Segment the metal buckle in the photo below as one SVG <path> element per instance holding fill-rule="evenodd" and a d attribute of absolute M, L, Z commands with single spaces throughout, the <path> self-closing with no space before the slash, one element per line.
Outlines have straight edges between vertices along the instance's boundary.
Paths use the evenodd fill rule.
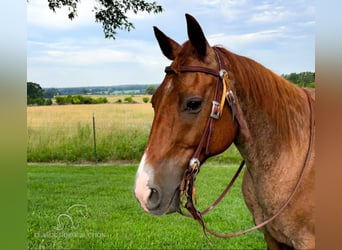
<path fill-rule="evenodd" d="M 229 90 L 228 92 L 227 90 L 226 97 L 226 98 L 230 106 L 233 106 L 231 105 L 235 104 L 235 97 L 232 91 L 233 90 Z"/>
<path fill-rule="evenodd" d="M 219 119 L 220 115 L 220 103 L 216 101 L 212 101 L 212 108 L 210 116 L 211 117 L 215 119 Z"/>
<path fill-rule="evenodd" d="M 192 158 L 189 163 L 189 165 L 191 168 L 192 174 L 195 176 L 199 171 L 200 163 L 199 159 L 195 158 Z"/>
<path fill-rule="evenodd" d="M 235 106 L 236 100 L 235 102 L 235 97 L 232 91 L 232 90 L 228 91 L 227 91 L 226 95 L 226 99 L 231 109 L 233 121 L 235 119 L 236 111 Z"/>

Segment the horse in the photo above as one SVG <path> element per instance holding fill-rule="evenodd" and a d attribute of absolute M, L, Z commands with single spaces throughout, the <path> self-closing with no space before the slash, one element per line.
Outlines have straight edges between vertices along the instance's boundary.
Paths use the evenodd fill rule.
<path fill-rule="evenodd" d="M 314 114 L 315 90 L 301 88 L 291 83 L 254 60 L 231 52 L 221 46 L 210 46 L 199 23 L 193 16 L 186 14 L 188 40 L 181 45 L 166 35 L 156 27 L 152 27 L 163 55 L 173 62 L 165 70 L 166 74 L 161 84 L 155 92 L 151 100 L 154 111 L 154 117 L 148 141 L 137 170 L 134 188 L 135 197 L 146 212 L 158 216 L 180 211 L 181 199 L 184 192 L 184 180 L 189 170 L 189 162 L 194 161 L 196 166 L 201 165 L 210 157 L 221 153 L 234 143 L 246 163 L 246 168 L 243 173 L 242 188 L 243 197 L 256 225 L 260 224 L 278 212 L 277 216 L 260 228 L 269 249 L 315 249 L 314 161 L 315 157 L 314 145 L 315 121 Z"/>

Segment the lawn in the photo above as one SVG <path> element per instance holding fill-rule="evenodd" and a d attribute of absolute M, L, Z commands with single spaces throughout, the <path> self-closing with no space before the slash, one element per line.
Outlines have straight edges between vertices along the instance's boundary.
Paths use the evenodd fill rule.
<path fill-rule="evenodd" d="M 29 165 L 27 169 L 28 213 L 27 239 L 29 249 L 174 249 L 265 249 L 266 245 L 260 232 L 255 232 L 232 239 L 220 239 L 209 236 L 210 242 L 206 239 L 201 228 L 196 221 L 175 214 L 157 217 L 144 213 L 135 199 L 132 192 L 137 165 L 84 166 L 68 165 L 55 166 L 47 165 Z M 252 220 L 242 198 L 241 191 L 241 176 L 228 195 L 217 208 L 204 218 L 207 225 L 225 233 L 239 230 L 252 226 Z M 216 199 L 225 186 L 236 169 L 236 165 L 225 166 L 211 163 L 203 167 L 197 178 L 197 204 L 200 209 L 204 208 Z"/>

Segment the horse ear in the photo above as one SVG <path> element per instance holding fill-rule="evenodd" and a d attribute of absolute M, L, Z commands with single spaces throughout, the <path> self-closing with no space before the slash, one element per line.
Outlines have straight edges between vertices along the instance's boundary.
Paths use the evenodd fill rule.
<path fill-rule="evenodd" d="M 181 46 L 176 42 L 167 36 L 161 31 L 157 28 L 158 27 L 153 26 L 155 36 L 159 44 L 160 48 L 162 52 L 168 59 L 173 60 L 174 60 L 179 51 Z"/>
<path fill-rule="evenodd" d="M 202 30 L 202 29 L 196 19 L 192 16 L 188 14 L 185 14 L 187 23 L 187 30 L 189 39 L 191 43 L 196 49 L 200 56 L 205 56 L 207 51 L 207 45 L 209 48 L 209 45 Z"/>

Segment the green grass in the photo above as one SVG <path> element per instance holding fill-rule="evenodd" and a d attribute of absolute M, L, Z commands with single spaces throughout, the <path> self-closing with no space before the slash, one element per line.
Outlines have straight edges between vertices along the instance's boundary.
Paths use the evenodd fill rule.
<path fill-rule="evenodd" d="M 73 132 L 60 130 L 38 129 L 40 130 L 29 129 L 27 156 L 27 162 L 95 162 L 93 132 L 91 127 L 88 123 L 84 125 L 78 124 Z M 96 149 L 97 161 L 101 162 L 105 162 L 113 160 L 122 161 L 120 160 L 134 161 L 138 161 L 142 155 L 148 139 L 148 133 L 149 131 L 137 128 L 130 128 L 128 129 L 114 129 L 110 131 L 106 131 L 105 135 L 98 134 L 96 142 Z"/>
<path fill-rule="evenodd" d="M 73 132 L 62 130 L 41 129 L 37 130 L 33 129 L 28 130 L 28 135 L 27 162 L 95 162 L 94 153 L 93 133 L 90 124 L 81 125 L 79 122 Z M 113 161 L 139 161 L 143 153 L 148 140 L 149 132 L 149 128 L 115 128 L 102 135 L 97 135 L 96 148 L 97 161 L 101 162 Z M 213 158 L 209 160 L 212 162 L 219 163 L 237 163 L 242 159 L 234 145 L 225 152 Z"/>
<path fill-rule="evenodd" d="M 27 156 L 27 162 L 34 162 L 95 162 L 94 153 L 93 133 L 90 124 L 81 125 L 79 122 L 74 132 L 46 129 L 41 129 L 37 130 L 33 129 L 29 129 Z M 148 140 L 149 133 L 149 129 L 133 128 L 124 128 L 120 129 L 114 129 L 110 131 L 106 131 L 106 135 L 98 135 L 96 143 L 97 160 L 100 162 L 105 162 L 113 160 L 119 161 L 123 160 L 130 161 L 139 161 L 142 155 Z M 226 152 L 210 160 L 211 162 L 222 163 L 238 163 L 241 158 L 235 146 L 231 146 Z"/>
<path fill-rule="evenodd" d="M 28 215 L 27 240 L 29 249 L 174 249 L 265 249 L 266 245 L 260 232 L 255 232 L 232 239 L 220 239 L 210 236 L 210 244 L 206 239 L 201 228 L 195 220 L 183 217 L 178 214 L 167 215 L 160 217 L 151 216 L 143 212 L 134 197 L 132 190 L 137 166 L 42 166 L 32 165 L 27 167 Z M 215 210 L 205 217 L 206 224 L 222 232 L 232 232 L 252 226 L 252 220 L 242 198 L 241 191 L 241 176 L 230 193 Z M 216 199 L 225 186 L 236 169 L 236 166 L 223 167 L 212 163 L 203 166 L 197 178 L 197 207 L 204 208 Z"/>

